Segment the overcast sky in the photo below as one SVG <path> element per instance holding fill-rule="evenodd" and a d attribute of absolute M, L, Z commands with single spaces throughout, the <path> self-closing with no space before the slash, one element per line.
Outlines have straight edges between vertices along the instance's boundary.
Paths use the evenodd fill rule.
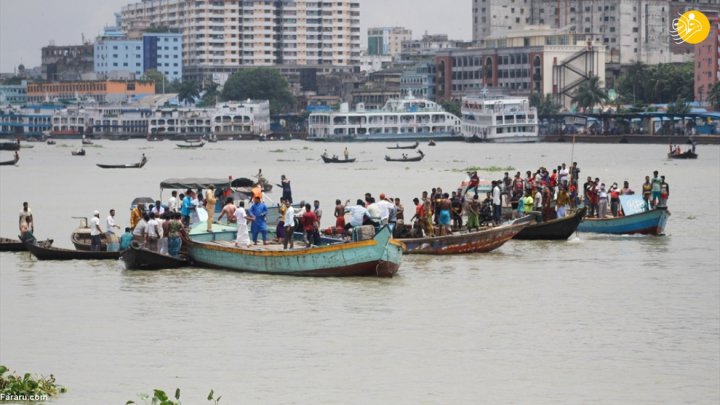
<path fill-rule="evenodd" d="M 21 63 L 28 67 L 40 66 L 41 48 L 53 42 L 57 45 L 76 45 L 81 43 L 83 33 L 86 38 L 93 38 L 102 32 L 103 27 L 114 23 L 113 13 L 119 11 L 123 5 L 133 3 L 126 0 L 0 0 L 0 72 L 10 72 Z M 361 0 L 361 28 L 364 40 L 366 31 L 369 26 L 404 26 L 413 30 L 413 37 L 419 37 L 426 31 L 432 34 L 447 33 L 452 39 L 471 40 L 471 19 L 470 14 L 471 0 Z"/>

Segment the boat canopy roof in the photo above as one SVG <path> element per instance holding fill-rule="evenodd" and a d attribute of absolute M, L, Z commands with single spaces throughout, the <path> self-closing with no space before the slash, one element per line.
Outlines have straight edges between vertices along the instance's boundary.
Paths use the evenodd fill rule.
<path fill-rule="evenodd" d="M 244 178 L 236 178 L 231 180 L 228 178 L 171 178 L 163 181 L 159 184 L 161 189 L 190 189 L 207 188 L 211 185 L 215 186 L 215 188 L 223 188 L 229 185 L 232 187 L 251 187 L 256 183 L 252 179 Z"/>

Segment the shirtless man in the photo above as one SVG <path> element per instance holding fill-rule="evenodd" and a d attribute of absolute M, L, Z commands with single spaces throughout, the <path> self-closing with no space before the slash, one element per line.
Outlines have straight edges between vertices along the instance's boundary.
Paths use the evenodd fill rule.
<path fill-rule="evenodd" d="M 221 219 L 225 216 L 227 219 L 227 223 L 236 223 L 235 211 L 237 209 L 235 205 L 232 197 L 228 197 L 226 200 L 222 210 L 218 217 L 217 222 L 219 223 Z"/>

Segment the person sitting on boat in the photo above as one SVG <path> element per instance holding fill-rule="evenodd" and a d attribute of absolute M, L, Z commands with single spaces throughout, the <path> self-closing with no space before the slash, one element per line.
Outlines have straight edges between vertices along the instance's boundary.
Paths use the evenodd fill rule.
<path fill-rule="evenodd" d="M 327 149 L 325 149 L 322 155 L 323 157 L 327 158 L 328 156 Z"/>
<path fill-rule="evenodd" d="M 407 156 L 404 152 L 402 155 L 402 159 L 405 160 L 407 160 Z"/>
<path fill-rule="evenodd" d="M 128 227 L 126 227 L 124 232 L 121 236 L 119 242 L 119 250 L 121 251 L 125 250 L 129 248 L 133 240 L 132 228 Z"/>

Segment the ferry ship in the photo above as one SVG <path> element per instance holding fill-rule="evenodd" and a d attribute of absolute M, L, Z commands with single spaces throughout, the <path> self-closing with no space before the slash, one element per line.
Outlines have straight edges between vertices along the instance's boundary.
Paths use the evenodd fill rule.
<path fill-rule="evenodd" d="M 467 96 L 462 98 L 462 134 L 465 140 L 470 142 L 521 143 L 537 142 L 539 138 L 539 131 L 537 111 L 535 107 L 530 107 L 528 99 L 517 97 L 486 98 L 481 96 Z"/>
<path fill-rule="evenodd" d="M 363 103 L 359 103 L 354 111 L 349 111 L 347 102 L 340 105 L 340 111 L 321 111 L 310 113 L 308 121 L 308 140 L 323 141 L 410 141 L 433 140 L 463 140 L 460 130 L 460 119 L 454 115 L 446 111 L 438 104 L 428 100 L 415 98 L 411 94 L 405 98 L 388 100 L 380 110 L 365 110 Z"/>

